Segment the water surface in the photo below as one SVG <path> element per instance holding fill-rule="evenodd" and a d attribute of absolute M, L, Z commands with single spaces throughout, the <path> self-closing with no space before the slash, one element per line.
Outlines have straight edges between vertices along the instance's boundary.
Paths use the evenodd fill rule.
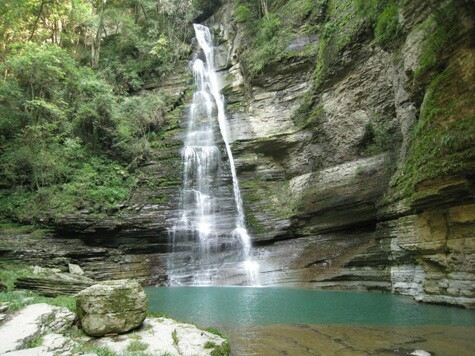
<path fill-rule="evenodd" d="M 248 326 L 278 324 L 313 324 L 332 325 L 336 324 L 357 325 L 442 325 L 475 326 L 475 311 L 452 307 L 416 303 L 410 298 L 387 293 L 367 292 L 345 292 L 325 291 L 291 288 L 212 287 L 173 287 L 165 288 L 147 288 L 151 310 L 164 313 L 176 319 L 204 326 Z"/>

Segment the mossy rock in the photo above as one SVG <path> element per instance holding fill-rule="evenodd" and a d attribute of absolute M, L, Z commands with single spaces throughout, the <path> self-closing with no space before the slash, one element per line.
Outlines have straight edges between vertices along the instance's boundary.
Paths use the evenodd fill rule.
<path fill-rule="evenodd" d="M 127 332 L 140 326 L 145 319 L 147 310 L 147 297 L 142 287 L 137 281 L 129 280 L 119 280 L 115 281 L 108 281 L 94 285 L 84 290 L 78 294 L 76 303 L 77 309 L 77 313 L 81 326 L 85 333 L 91 336 L 99 337 L 108 334 L 119 334 Z"/>

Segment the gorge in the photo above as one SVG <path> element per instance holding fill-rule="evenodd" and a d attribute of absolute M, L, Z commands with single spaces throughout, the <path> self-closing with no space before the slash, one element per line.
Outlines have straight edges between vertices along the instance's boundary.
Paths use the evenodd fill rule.
<path fill-rule="evenodd" d="M 219 323 L 226 329 L 234 316 L 253 312 L 258 323 L 247 330 L 230 328 L 231 338 L 244 344 L 256 332 L 256 354 L 277 344 L 304 340 L 301 352 L 328 343 L 342 345 L 346 337 L 353 341 L 349 350 L 381 354 L 397 347 L 399 354 L 409 354 L 411 338 L 431 339 L 440 334 L 445 348 L 430 344 L 439 353 L 450 348 L 450 338 L 461 335 L 460 344 L 469 355 L 475 346 L 469 341 L 473 325 L 472 311 L 475 304 L 475 7 L 469 0 L 238 0 L 188 1 L 123 0 L 58 9 L 47 6 L 34 22 L 39 6 L 24 4 L 25 17 L 17 16 L 10 6 L 0 7 L 12 20 L 0 26 L 2 79 L 0 91 L 0 282 L 11 288 L 9 267 L 55 268 L 52 278 L 16 275 L 16 286 L 54 295 L 76 291 L 96 281 L 136 278 L 145 286 L 157 313 L 164 306 L 174 316 Z M 398 341 L 369 349 L 353 346 L 363 339 L 386 338 L 385 327 L 398 320 L 398 310 L 404 315 L 427 315 L 428 320 L 396 332 Z M 374 304 L 382 319 L 357 320 L 362 335 L 339 324 L 338 318 L 353 302 L 362 310 Z M 308 326 L 297 327 L 298 320 L 271 318 L 258 311 L 293 305 Z M 69 271 L 71 263 L 85 271 L 82 279 L 60 285 L 57 276 Z M 330 304 L 336 312 L 322 322 L 318 309 Z M 205 318 L 215 304 L 223 307 L 210 319 Z M 50 18 L 61 18 L 62 24 L 53 26 Z M 411 304 L 407 299 L 439 306 Z M 328 322 L 323 329 L 309 325 Z"/>

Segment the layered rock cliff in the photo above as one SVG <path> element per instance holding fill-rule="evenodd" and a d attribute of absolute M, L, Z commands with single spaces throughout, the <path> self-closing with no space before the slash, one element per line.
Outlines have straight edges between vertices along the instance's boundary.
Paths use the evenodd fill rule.
<path fill-rule="evenodd" d="M 209 21 L 220 41 L 221 67 L 231 120 L 233 143 L 247 215 L 256 247 L 256 257 L 261 259 L 262 284 L 294 284 L 323 287 L 383 289 L 414 296 L 417 300 L 465 305 L 474 304 L 474 177 L 474 62 L 472 5 L 462 1 L 402 1 L 397 6 L 398 36 L 391 45 L 381 44 L 368 21 L 359 16 L 356 1 L 327 1 L 317 4 L 316 32 L 308 33 L 302 23 L 293 27 L 284 54 L 267 62 L 257 75 L 246 67 L 246 49 L 249 45 L 245 25 L 234 20 L 236 8 L 228 3 Z M 450 40 L 439 38 L 442 25 L 444 31 L 451 31 Z M 337 27 L 336 31 L 328 33 L 328 27 Z"/>
<path fill-rule="evenodd" d="M 205 22 L 213 29 L 218 55 L 216 59 L 223 82 L 235 158 L 246 214 L 246 220 L 255 246 L 253 255 L 261 264 L 260 279 L 262 285 L 294 285 L 324 288 L 379 289 L 410 295 L 421 301 L 473 306 L 475 302 L 475 130 L 475 67 L 473 4 L 468 1 L 400 1 L 381 11 L 393 12 L 397 33 L 388 41 L 377 23 L 362 14 L 357 1 L 347 0 L 316 1 L 298 22 L 288 24 L 283 51 L 255 70 L 247 57 L 252 45 L 252 34 L 237 14 L 239 2 L 227 1 Z M 48 265 L 62 266 L 67 262 L 79 263 L 89 275 L 101 278 L 124 278 L 131 274 L 152 282 L 167 283 L 167 257 L 172 253 L 167 232 L 172 225 L 178 205 L 182 171 L 180 153 L 184 129 L 184 116 L 191 86 L 185 62 L 173 76 L 158 84 L 156 90 L 166 90 L 171 99 L 166 116 L 169 127 L 154 149 L 154 159 L 142 167 L 143 179 L 129 201 L 100 221 L 82 211 L 55 221 L 55 234 L 41 243 L 43 253 L 52 253 Z M 25 241 L 5 236 L 2 252 L 4 257 L 34 259 L 35 249 Z M 284 24 L 286 11 L 293 11 L 286 7 L 275 10 Z"/>

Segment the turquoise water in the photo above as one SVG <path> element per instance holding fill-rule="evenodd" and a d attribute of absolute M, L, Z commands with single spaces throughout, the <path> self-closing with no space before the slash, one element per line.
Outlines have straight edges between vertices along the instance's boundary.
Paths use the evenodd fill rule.
<path fill-rule="evenodd" d="M 151 311 L 160 312 L 179 320 L 205 326 L 217 326 L 232 327 L 245 325 L 292 324 L 329 324 L 414 326 L 421 325 L 458 325 L 475 326 L 475 311 L 452 307 L 415 303 L 411 298 L 385 293 L 320 291 L 304 289 L 278 288 L 214 287 L 158 287 L 146 289 Z"/>

